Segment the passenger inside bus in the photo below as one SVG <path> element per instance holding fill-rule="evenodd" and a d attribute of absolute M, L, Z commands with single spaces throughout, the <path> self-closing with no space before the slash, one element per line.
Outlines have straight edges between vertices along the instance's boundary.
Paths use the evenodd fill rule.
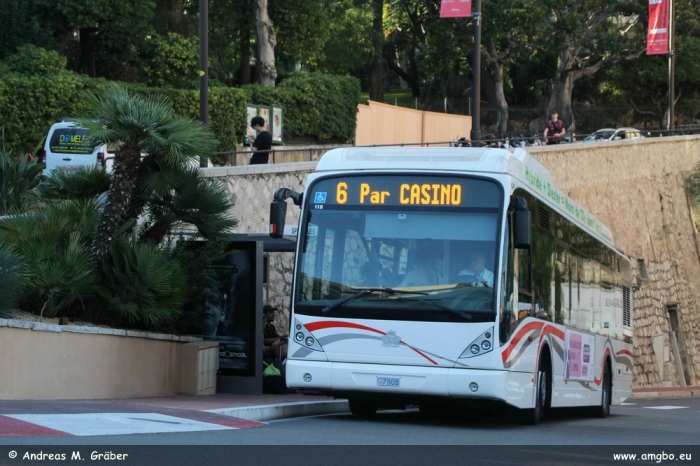
<path fill-rule="evenodd" d="M 442 255 L 439 251 L 434 248 L 426 247 L 421 247 L 416 252 L 416 259 L 417 267 L 409 272 L 399 286 L 400 287 L 427 286 L 432 286 L 444 284 L 444 279 L 442 273 L 443 264 Z"/>

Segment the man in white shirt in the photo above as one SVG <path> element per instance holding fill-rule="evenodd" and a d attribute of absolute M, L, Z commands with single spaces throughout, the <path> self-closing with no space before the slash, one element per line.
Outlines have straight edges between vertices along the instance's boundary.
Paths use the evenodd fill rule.
<path fill-rule="evenodd" d="M 471 255 L 470 267 L 459 272 L 458 281 L 462 283 L 472 283 L 474 282 L 482 286 L 493 287 L 494 274 L 485 268 L 486 260 L 485 253 L 477 252 Z"/>

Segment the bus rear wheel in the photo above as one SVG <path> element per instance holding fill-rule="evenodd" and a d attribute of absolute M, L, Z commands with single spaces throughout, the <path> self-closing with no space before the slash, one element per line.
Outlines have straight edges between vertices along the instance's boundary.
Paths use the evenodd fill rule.
<path fill-rule="evenodd" d="M 367 417 L 371 417 L 375 415 L 379 406 L 376 403 L 366 399 L 351 397 L 348 401 L 350 410 L 352 414 L 356 416 Z"/>

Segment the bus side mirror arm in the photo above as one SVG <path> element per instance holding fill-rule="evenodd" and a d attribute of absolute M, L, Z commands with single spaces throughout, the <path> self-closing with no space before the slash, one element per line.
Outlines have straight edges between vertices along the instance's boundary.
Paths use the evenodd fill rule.
<path fill-rule="evenodd" d="M 286 200 L 291 197 L 295 205 L 301 206 L 303 194 L 287 188 L 278 188 L 274 195 L 274 199 L 271 203 L 270 208 L 270 216 L 269 233 L 272 238 L 282 238 L 284 234 L 285 220 L 286 216 L 287 204 Z"/>
<path fill-rule="evenodd" d="M 531 214 L 527 209 L 527 205 L 525 199 L 518 197 L 512 197 L 510 202 L 509 209 L 513 214 L 513 245 L 515 249 L 529 249 L 531 246 Z"/>

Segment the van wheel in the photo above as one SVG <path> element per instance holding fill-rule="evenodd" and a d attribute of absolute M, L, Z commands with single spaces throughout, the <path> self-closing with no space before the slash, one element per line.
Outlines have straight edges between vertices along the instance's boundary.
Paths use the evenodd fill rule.
<path fill-rule="evenodd" d="M 356 416 L 367 417 L 371 417 L 375 415 L 379 406 L 374 402 L 365 399 L 357 398 L 349 398 L 349 407 L 352 414 Z"/>
<path fill-rule="evenodd" d="M 611 390 L 612 386 L 611 382 L 610 369 L 608 363 L 606 363 L 603 373 L 603 377 L 601 383 L 601 404 L 592 408 L 592 413 L 595 417 L 602 418 L 608 417 L 610 413 L 611 395 L 612 395 Z"/>

